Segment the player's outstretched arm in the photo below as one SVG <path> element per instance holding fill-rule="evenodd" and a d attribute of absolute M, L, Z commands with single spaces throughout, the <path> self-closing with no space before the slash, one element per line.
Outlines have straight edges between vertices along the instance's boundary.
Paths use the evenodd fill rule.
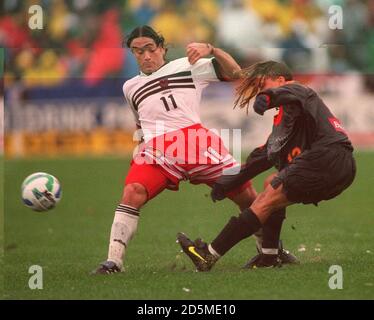
<path fill-rule="evenodd" d="M 232 56 L 220 48 L 216 48 L 210 44 L 206 43 L 192 43 L 187 46 L 187 56 L 191 64 L 195 63 L 201 58 L 206 57 L 210 55 L 214 56 L 219 65 L 221 72 L 225 78 L 230 79 L 238 79 L 241 69 L 237 62 L 236 62 Z"/>
<path fill-rule="evenodd" d="M 261 94 L 266 94 L 269 98 L 269 103 L 270 107 L 277 107 L 280 105 L 302 105 L 303 96 L 303 92 L 299 90 L 298 91 L 299 94 L 296 94 L 296 92 L 292 90 L 286 85 L 287 86 L 283 86 L 275 88 L 268 89 L 260 93 Z"/>
<path fill-rule="evenodd" d="M 301 98 L 296 95 L 292 92 L 290 92 L 281 88 L 277 88 L 275 89 L 270 89 L 259 93 L 256 97 L 253 107 L 254 111 L 259 114 L 263 115 L 265 111 L 274 108 L 281 106 L 279 105 L 288 106 L 298 105 L 302 106 L 302 102 Z"/>

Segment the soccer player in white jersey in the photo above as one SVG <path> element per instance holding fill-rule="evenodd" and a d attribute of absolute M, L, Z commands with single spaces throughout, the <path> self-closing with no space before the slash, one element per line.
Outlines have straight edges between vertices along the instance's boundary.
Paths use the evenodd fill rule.
<path fill-rule="evenodd" d="M 236 73 L 240 71 L 240 67 L 230 55 L 222 50 L 205 43 L 192 43 L 187 46 L 187 57 L 168 62 L 165 61 L 166 48 L 164 42 L 164 38 L 148 26 L 142 26 L 133 30 L 125 42 L 134 55 L 140 68 L 140 74 L 124 83 L 123 89 L 126 100 L 134 114 L 137 127 L 142 130 L 144 140 L 134 158 L 126 178 L 122 199 L 116 210 L 111 230 L 108 257 L 96 270 L 95 274 L 111 274 L 122 270 L 125 251 L 137 229 L 140 210 L 144 204 L 166 189 L 178 190 L 179 181 L 188 180 L 194 184 L 202 183 L 212 186 L 224 169 L 239 165 L 229 153 L 218 136 L 202 126 L 199 114 L 199 107 L 202 90 L 212 81 L 236 78 Z M 226 195 L 241 208 L 246 208 L 255 200 L 256 192 L 249 180 Z M 214 58 L 204 58 L 211 55 Z"/>

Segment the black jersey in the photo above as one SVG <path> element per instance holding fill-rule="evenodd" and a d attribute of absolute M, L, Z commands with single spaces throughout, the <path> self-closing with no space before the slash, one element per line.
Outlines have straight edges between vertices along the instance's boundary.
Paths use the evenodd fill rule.
<path fill-rule="evenodd" d="M 295 157 L 304 151 L 312 148 L 337 144 L 345 145 L 349 149 L 353 150 L 352 144 L 337 118 L 333 115 L 329 109 L 317 94 L 310 88 L 297 83 L 293 83 L 281 87 L 268 89 L 262 92 L 270 97 L 270 108 L 279 108 L 278 115 L 274 117 L 274 122 L 272 131 L 266 144 L 268 158 L 274 165 L 279 170 L 286 166 Z"/>
<path fill-rule="evenodd" d="M 269 89 L 263 92 L 270 97 L 270 108 L 278 108 L 279 112 L 274 118 L 273 128 L 266 144 L 253 150 L 238 174 L 232 174 L 228 172 L 220 177 L 215 184 L 212 197 L 216 199 L 223 199 L 227 192 L 274 166 L 280 171 L 301 159 L 311 164 L 311 169 L 317 170 L 312 165 L 322 157 L 321 162 L 326 161 L 327 155 L 323 155 L 327 147 L 331 150 L 337 148 L 329 148 L 335 146 L 343 146 L 345 150 L 353 151 L 352 145 L 338 119 L 333 115 L 325 104 L 312 89 L 297 83 L 293 83 L 281 87 Z M 349 161 L 343 166 L 352 167 L 351 162 Z M 338 181 L 339 187 L 346 185 Z M 337 174 L 330 180 L 333 181 L 338 175 Z M 326 181 L 317 176 L 317 180 Z M 297 170 L 305 170 L 296 166 Z M 349 184 L 352 177 L 348 176 Z"/>

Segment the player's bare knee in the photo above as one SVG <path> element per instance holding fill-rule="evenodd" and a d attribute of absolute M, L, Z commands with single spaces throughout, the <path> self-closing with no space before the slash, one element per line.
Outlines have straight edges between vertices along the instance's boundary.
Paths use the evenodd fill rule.
<path fill-rule="evenodd" d="M 148 198 L 147 191 L 144 186 L 138 183 L 132 183 L 125 186 L 123 195 L 122 200 L 122 204 L 130 205 L 131 206 L 138 209 L 143 205 L 144 205 Z"/>
<path fill-rule="evenodd" d="M 270 184 L 264 191 L 259 194 L 254 202 L 251 207 L 255 212 L 267 215 L 269 214 L 277 208 L 278 204 L 278 196 L 279 190 L 277 190 L 273 189 Z"/>
<path fill-rule="evenodd" d="M 124 191 L 124 197 L 130 197 L 128 198 L 135 197 L 147 197 L 147 193 L 146 189 L 142 184 L 136 183 L 133 183 L 126 185 Z"/>
<path fill-rule="evenodd" d="M 254 202 L 251 207 L 256 213 L 261 214 L 266 214 L 272 210 L 272 206 L 271 201 L 269 201 L 263 193 L 260 193 Z"/>
<path fill-rule="evenodd" d="M 292 203 L 288 201 L 285 194 L 284 194 L 282 185 L 278 186 L 279 187 L 275 189 L 271 186 L 273 185 L 268 185 L 266 189 L 261 193 L 261 197 L 259 202 L 258 205 L 260 208 L 262 210 L 270 213 L 281 208 L 288 206 L 288 205 Z"/>

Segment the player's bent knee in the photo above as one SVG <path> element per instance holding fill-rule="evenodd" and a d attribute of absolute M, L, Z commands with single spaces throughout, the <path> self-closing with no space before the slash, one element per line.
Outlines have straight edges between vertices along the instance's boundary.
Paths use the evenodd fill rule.
<path fill-rule="evenodd" d="M 269 210 L 271 210 L 271 204 L 266 195 L 263 191 L 262 193 L 259 194 L 256 199 L 253 203 L 251 207 L 252 208 L 256 210 L 254 211 L 258 213 L 262 212 L 266 212 Z"/>
<path fill-rule="evenodd" d="M 258 213 L 270 214 L 272 212 L 277 209 L 284 204 L 284 198 L 283 200 L 284 195 L 282 193 L 281 189 L 273 189 L 270 184 L 264 191 L 259 194 L 251 207 L 253 209 Z"/>
<path fill-rule="evenodd" d="M 148 194 L 146 188 L 141 184 L 137 183 L 132 183 L 125 186 L 122 199 L 122 204 L 130 205 L 131 206 L 138 209 L 147 202 L 148 196 Z"/>

